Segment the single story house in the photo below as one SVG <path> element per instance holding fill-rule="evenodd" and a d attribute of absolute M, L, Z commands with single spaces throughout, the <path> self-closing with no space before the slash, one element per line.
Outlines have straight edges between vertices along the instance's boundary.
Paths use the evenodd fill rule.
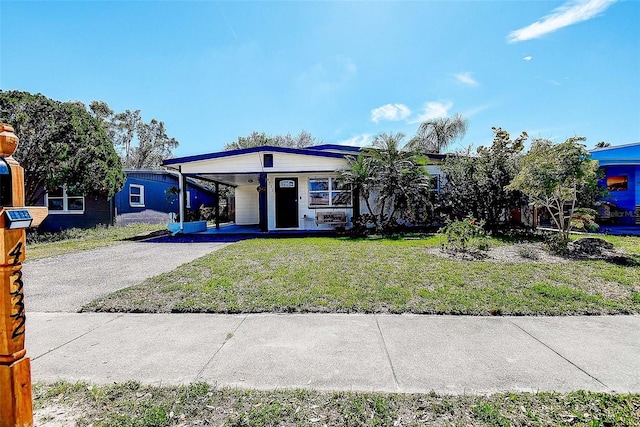
<path fill-rule="evenodd" d="M 48 207 L 49 214 L 39 228 L 45 231 L 57 231 L 70 228 L 90 228 L 102 224 L 156 223 L 165 224 L 170 221 L 170 214 L 179 215 L 179 180 L 176 173 L 164 170 L 125 170 L 126 181 L 122 189 L 109 200 L 98 196 L 76 194 L 63 187 L 45 195 L 42 204 Z M 218 201 L 215 192 L 190 179 L 186 183 L 186 194 L 185 207 L 187 211 L 196 211 L 202 206 L 213 208 Z"/>
<path fill-rule="evenodd" d="M 600 184 L 607 187 L 609 193 L 599 211 L 599 222 L 627 226 L 640 226 L 640 142 L 628 144 L 595 149 L 591 151 L 591 157 L 599 162 L 599 166 L 604 172 L 604 177 Z"/>
<path fill-rule="evenodd" d="M 349 186 L 342 185 L 338 180 L 339 171 L 348 168 L 347 156 L 357 156 L 361 147 L 326 144 L 302 148 L 291 148 L 264 146 L 168 159 L 163 162 L 163 166 L 175 170 L 183 179 L 194 177 L 230 186 L 235 187 L 235 225 L 258 226 L 262 232 L 285 230 L 330 230 L 340 225 L 348 226 L 355 214 L 365 213 L 366 208 Z M 432 175 L 441 173 L 436 165 L 428 165 L 428 170 Z"/>

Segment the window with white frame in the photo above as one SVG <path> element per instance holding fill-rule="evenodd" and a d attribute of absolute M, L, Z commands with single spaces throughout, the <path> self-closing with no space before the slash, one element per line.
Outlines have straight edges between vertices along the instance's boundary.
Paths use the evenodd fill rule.
<path fill-rule="evenodd" d="M 309 207 L 313 208 L 330 207 L 350 207 L 352 204 L 352 190 L 350 185 L 342 183 L 338 179 L 331 177 L 323 178 L 309 178 Z"/>
<path fill-rule="evenodd" d="M 145 207 L 144 192 L 144 185 L 130 184 L 129 189 L 129 203 L 131 207 Z"/>
<path fill-rule="evenodd" d="M 80 214 L 84 213 L 85 205 L 85 198 L 71 186 L 63 186 L 47 193 L 46 198 L 46 203 L 50 214 Z"/>

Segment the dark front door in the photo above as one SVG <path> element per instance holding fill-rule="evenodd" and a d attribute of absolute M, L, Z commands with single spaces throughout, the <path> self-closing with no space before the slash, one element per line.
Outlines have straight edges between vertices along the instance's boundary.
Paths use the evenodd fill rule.
<path fill-rule="evenodd" d="M 299 226 L 298 217 L 298 178 L 275 178 L 275 216 L 276 228 L 296 228 Z"/>

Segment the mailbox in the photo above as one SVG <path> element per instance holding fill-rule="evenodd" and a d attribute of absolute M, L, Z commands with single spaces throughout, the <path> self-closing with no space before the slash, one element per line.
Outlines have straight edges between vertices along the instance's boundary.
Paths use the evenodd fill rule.
<path fill-rule="evenodd" d="M 24 170 L 12 156 L 17 146 L 18 140 L 11 126 L 0 123 L 0 427 L 31 426 L 33 422 L 32 407 L 30 363 L 24 347 L 26 318 L 24 299 L 24 281 L 21 269 L 25 256 L 25 228 L 38 225 L 47 215 L 47 207 L 25 207 L 24 188 Z"/>

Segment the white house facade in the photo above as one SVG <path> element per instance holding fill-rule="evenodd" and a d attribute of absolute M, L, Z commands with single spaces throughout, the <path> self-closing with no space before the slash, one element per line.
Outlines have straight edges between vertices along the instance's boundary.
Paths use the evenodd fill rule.
<path fill-rule="evenodd" d="M 355 214 L 364 213 L 357 194 L 348 186 L 341 184 L 338 179 L 339 172 L 348 167 L 347 156 L 357 156 L 361 148 L 356 147 L 326 144 L 304 148 L 289 148 L 265 146 L 164 160 L 163 165 L 178 172 L 184 177 L 194 177 L 235 187 L 235 224 L 259 226 L 260 230 L 265 232 L 283 230 L 330 230 L 338 226 L 348 226 Z M 428 166 L 430 174 L 439 173 L 437 166 Z"/>

